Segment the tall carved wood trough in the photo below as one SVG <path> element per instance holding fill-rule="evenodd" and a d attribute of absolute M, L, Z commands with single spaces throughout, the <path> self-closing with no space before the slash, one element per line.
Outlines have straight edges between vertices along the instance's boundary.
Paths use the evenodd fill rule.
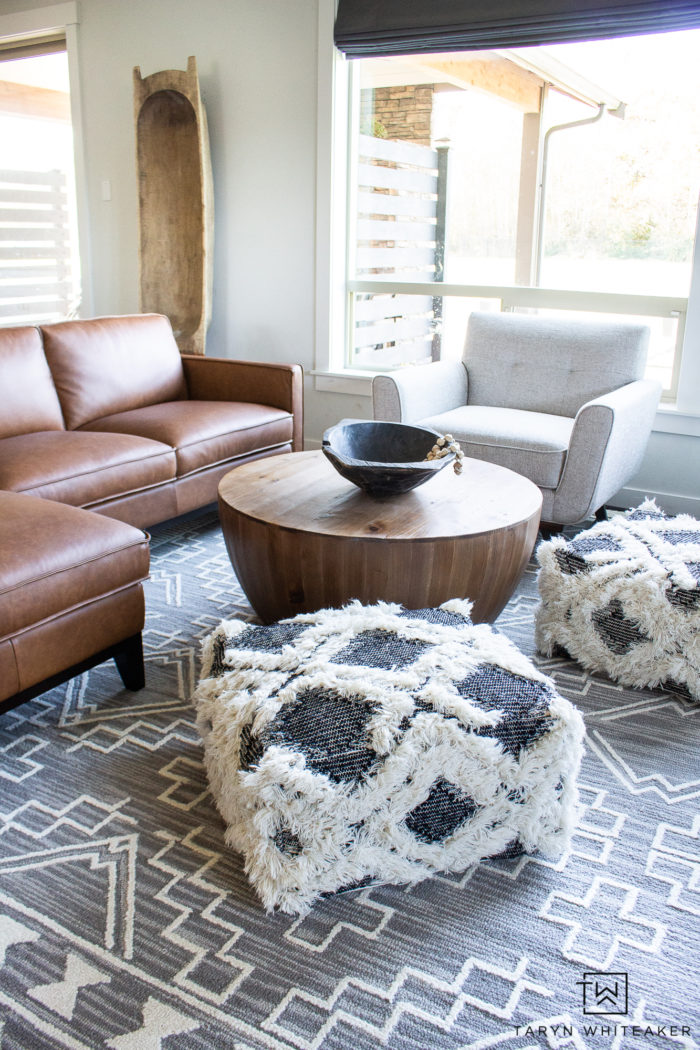
<path fill-rule="evenodd" d="M 139 67 L 134 68 L 134 83 L 140 230 L 139 252 L 140 270 L 140 308 L 142 312 L 156 312 L 169 316 L 180 352 L 204 354 L 206 333 L 211 313 L 213 238 L 213 193 L 207 121 L 200 94 L 195 57 L 190 56 L 186 71 L 172 70 L 161 71 L 143 78 Z"/>

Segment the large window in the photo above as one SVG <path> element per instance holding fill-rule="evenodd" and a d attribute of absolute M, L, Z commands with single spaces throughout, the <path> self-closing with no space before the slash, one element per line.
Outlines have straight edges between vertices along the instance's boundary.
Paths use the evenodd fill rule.
<path fill-rule="evenodd" d="M 642 319 L 652 330 L 649 374 L 661 379 L 668 400 L 675 394 L 692 266 L 700 180 L 700 111 L 693 101 L 700 96 L 700 30 L 509 51 L 419 55 L 351 61 L 350 234 L 346 368 L 373 371 L 460 354 L 470 309 L 520 310 L 599 318 L 610 316 Z"/>
<path fill-rule="evenodd" d="M 80 277 L 68 64 L 64 38 L 12 46 L 0 51 L 0 140 L 3 144 L 3 160 L 0 172 L 0 326 L 57 320 L 76 315 L 80 302 Z"/>

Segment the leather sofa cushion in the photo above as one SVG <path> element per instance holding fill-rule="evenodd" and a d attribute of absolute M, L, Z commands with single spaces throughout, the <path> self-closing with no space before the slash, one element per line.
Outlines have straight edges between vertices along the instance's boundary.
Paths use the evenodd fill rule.
<path fill-rule="evenodd" d="M 422 425 L 431 426 L 443 433 L 450 433 L 460 444 L 466 456 L 488 461 L 505 467 L 528 478 L 542 488 L 557 488 L 564 467 L 574 422 L 572 418 L 557 415 L 486 406 L 468 405 L 420 420 Z"/>
<path fill-rule="evenodd" d="M 114 433 L 138 435 L 174 447 L 177 458 L 177 478 L 232 459 L 286 444 L 292 440 L 293 418 L 289 412 L 264 405 L 239 402 L 195 401 L 188 400 L 155 405 L 95 420 L 81 431 L 107 431 Z"/>
<path fill-rule="evenodd" d="M 148 540 L 144 533 L 130 525 L 74 508 L 20 493 L 0 492 L 0 545 L 3 555 L 0 577 L 0 640 L 56 615 L 137 583 L 148 575 L 149 559 Z"/>
<path fill-rule="evenodd" d="M 2 411 L 0 415 L 0 438 L 11 435 L 29 433 L 38 430 L 64 430 L 64 422 L 58 397 L 42 346 L 40 333 L 35 327 L 21 327 L 0 329 L 0 390 L 2 394 Z"/>
<path fill-rule="evenodd" d="M 41 326 L 46 356 L 52 374 L 68 429 L 74 429 L 99 417 L 144 406 L 185 397 L 187 393 L 181 359 L 168 319 L 160 315 L 146 314 L 124 317 L 107 317 Z"/>
<path fill-rule="evenodd" d="M 64 431 L 59 433 L 41 432 L 6 438 L 0 441 L 0 489 L 25 492 L 75 506 L 89 506 L 109 498 L 145 489 L 172 480 L 175 475 L 175 455 L 172 449 L 160 443 L 133 436 L 84 432 Z"/>

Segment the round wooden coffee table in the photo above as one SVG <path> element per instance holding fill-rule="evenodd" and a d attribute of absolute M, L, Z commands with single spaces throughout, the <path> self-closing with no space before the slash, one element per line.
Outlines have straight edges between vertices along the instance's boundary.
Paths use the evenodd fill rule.
<path fill-rule="evenodd" d="M 540 490 L 530 481 L 503 467 L 465 458 L 463 474 L 457 476 L 449 465 L 416 490 L 389 498 L 373 499 L 337 473 L 320 451 L 279 455 L 250 462 L 230 471 L 219 484 L 220 518 L 230 560 L 244 591 L 261 620 L 269 622 L 326 607 L 339 607 L 356 598 L 369 605 L 383 599 L 415 609 L 436 606 L 453 597 L 472 599 L 475 621 L 494 621 L 510 598 L 535 546 L 542 502 Z"/>

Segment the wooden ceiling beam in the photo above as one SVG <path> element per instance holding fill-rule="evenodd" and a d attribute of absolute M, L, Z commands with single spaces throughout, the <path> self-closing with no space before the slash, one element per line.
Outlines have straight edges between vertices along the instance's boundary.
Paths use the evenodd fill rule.
<path fill-rule="evenodd" d="M 21 116 L 34 119 L 51 120 L 69 123 L 71 119 L 69 93 L 5 80 L 0 80 L 0 114 Z"/>
<path fill-rule="evenodd" d="M 440 60 L 429 57 L 419 60 L 421 68 L 435 71 L 435 84 L 446 83 L 459 88 L 473 88 L 499 98 L 514 105 L 523 112 L 538 112 L 540 108 L 541 89 L 544 82 L 541 78 L 504 58 L 479 52 L 472 55 L 465 53 L 464 57 Z"/>

